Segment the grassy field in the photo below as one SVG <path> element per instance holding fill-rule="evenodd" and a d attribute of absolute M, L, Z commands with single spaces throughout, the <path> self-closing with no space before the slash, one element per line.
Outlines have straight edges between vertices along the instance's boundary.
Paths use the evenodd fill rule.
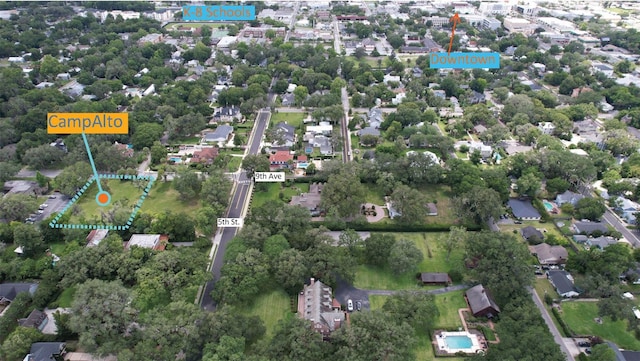
<path fill-rule="evenodd" d="M 227 168 L 229 172 L 234 172 L 238 170 L 242 163 L 243 158 L 242 157 L 238 157 L 234 156 L 232 157 L 231 157 L 227 165 Z"/>
<path fill-rule="evenodd" d="M 242 313 L 251 316 L 259 316 L 262 320 L 266 328 L 266 337 L 270 338 L 273 333 L 278 321 L 286 317 L 290 312 L 290 297 L 282 290 L 273 290 L 275 291 L 258 296 L 254 301 L 252 305 L 244 309 Z"/>
<path fill-rule="evenodd" d="M 105 207 L 99 206 L 95 200 L 98 189 L 95 183 L 87 189 L 77 203 L 80 212 L 73 216 L 71 221 L 77 221 L 82 217 L 89 221 L 93 219 L 100 219 L 101 212 L 107 212 L 115 208 L 115 202 L 122 202 L 131 207 L 135 205 L 142 194 L 143 190 L 130 181 L 108 180 L 103 180 L 100 181 L 106 191 L 107 187 L 111 197 L 111 204 Z M 189 215 L 193 215 L 200 205 L 197 199 L 186 202 L 179 200 L 179 194 L 172 186 L 171 182 L 156 181 L 141 207 L 141 212 L 158 213 L 167 210 L 174 211 L 178 211 Z M 141 187 L 145 187 L 147 183 L 143 182 Z"/>
<path fill-rule="evenodd" d="M 446 233 L 390 233 L 396 236 L 396 239 L 407 239 L 413 241 L 423 254 L 424 260 L 418 267 L 417 272 L 447 272 L 458 267 L 462 264 L 463 256 L 463 249 L 458 249 L 453 251 L 448 262 L 446 259 L 446 253 L 442 246 L 441 236 L 446 235 Z M 418 289 L 439 288 L 438 286 L 426 287 L 418 284 L 415 274 L 411 273 L 400 276 L 394 276 L 388 268 L 384 268 L 369 266 L 360 266 L 357 271 L 354 286 L 358 288 L 367 289 L 385 289 L 389 290 Z"/>
<path fill-rule="evenodd" d="M 271 124 L 274 125 L 279 123 L 284 122 L 297 128 L 299 128 L 302 126 L 304 118 L 306 117 L 306 113 L 286 113 L 280 112 L 272 115 L 271 118 Z"/>
<path fill-rule="evenodd" d="M 64 290 L 57 299 L 58 307 L 65 308 L 70 308 L 72 304 L 76 291 L 76 287 L 69 287 Z"/>
<path fill-rule="evenodd" d="M 559 239 L 563 239 L 564 237 L 554 224 L 550 222 L 542 223 L 538 221 L 522 221 L 522 224 L 503 225 L 503 224 L 498 225 L 501 231 L 507 233 L 513 233 L 513 230 L 519 231 L 519 230 L 528 226 L 532 226 L 538 229 L 543 229 L 547 232 L 543 232 L 545 236 L 550 235 L 554 235 Z"/>
<path fill-rule="evenodd" d="M 576 333 L 582 335 L 597 335 L 604 339 L 615 343 L 621 348 L 635 350 L 640 349 L 640 341 L 636 339 L 632 333 L 627 331 L 627 320 L 611 321 L 610 317 L 603 317 L 603 324 L 598 324 L 593 320 L 598 317 L 598 307 L 596 302 L 564 302 L 562 305 L 562 317 L 569 327 Z"/>
<path fill-rule="evenodd" d="M 297 183 L 290 187 L 283 188 L 283 184 L 279 183 L 268 183 L 268 192 L 254 192 L 252 203 L 252 207 L 256 208 L 272 200 L 279 200 L 279 194 L 281 190 L 287 198 L 289 197 L 303 193 L 309 192 L 309 183 Z"/>
<path fill-rule="evenodd" d="M 376 205 L 384 205 L 384 196 L 381 187 L 377 185 L 371 184 L 366 184 L 365 186 L 366 192 L 365 201 L 369 203 L 372 203 Z"/>
<path fill-rule="evenodd" d="M 553 299 L 558 299 L 560 298 L 553 286 L 548 279 L 544 278 L 536 278 L 535 285 L 535 289 L 540 299 L 544 300 L 545 294 L 549 294 Z"/>

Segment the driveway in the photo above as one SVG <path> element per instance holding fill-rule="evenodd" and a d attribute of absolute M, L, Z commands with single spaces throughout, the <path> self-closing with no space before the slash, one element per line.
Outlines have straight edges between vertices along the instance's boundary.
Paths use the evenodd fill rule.
<path fill-rule="evenodd" d="M 50 198 L 41 202 L 44 204 L 46 203 L 48 206 L 44 209 L 42 214 L 36 214 L 35 220 L 38 222 L 44 220 L 52 214 L 56 213 L 62 210 L 70 200 L 71 198 L 58 192 L 54 192 L 50 197 L 56 197 L 54 198 Z"/>
<path fill-rule="evenodd" d="M 553 337 L 555 341 L 560 347 L 561 351 L 565 354 L 566 359 L 569 361 L 575 361 L 575 359 L 558 329 L 555 325 L 549 313 L 542 302 L 538 295 L 532 287 L 528 287 L 528 291 L 529 291 L 535 304 L 539 310 Z"/>

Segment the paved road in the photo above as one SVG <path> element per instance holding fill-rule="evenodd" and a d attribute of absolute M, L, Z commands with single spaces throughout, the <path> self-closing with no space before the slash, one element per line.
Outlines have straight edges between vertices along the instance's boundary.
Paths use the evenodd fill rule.
<path fill-rule="evenodd" d="M 620 221 L 618 217 L 608 208 L 603 216 L 603 219 L 618 231 L 622 234 L 622 236 L 630 242 L 632 246 L 636 248 L 640 247 L 640 241 L 638 237 L 637 231 L 628 229 L 622 221 Z"/>
<path fill-rule="evenodd" d="M 565 343 L 561 334 L 553 322 L 552 318 L 539 297 L 532 287 L 528 287 L 528 290 L 531 295 L 534 302 L 540 311 L 542 316 L 544 320 L 551 332 L 553 336 L 555 341 L 560 347 L 565 356 L 568 361 L 575 361 L 574 357 L 569 351 L 565 344 Z"/>
<path fill-rule="evenodd" d="M 456 285 L 448 287 L 443 288 L 428 290 L 414 290 L 410 291 L 402 290 L 404 291 L 384 290 L 362 290 L 369 295 L 392 295 L 403 292 L 421 293 L 432 294 L 434 295 L 457 291 L 465 289 L 469 287 L 466 285 Z"/>
<path fill-rule="evenodd" d="M 346 163 L 352 160 L 351 140 L 350 133 L 348 126 L 349 99 L 348 94 L 346 87 L 341 88 L 341 97 L 344 113 L 344 115 L 341 121 L 341 131 L 344 143 L 343 148 L 343 161 Z"/>
<path fill-rule="evenodd" d="M 201 307 L 208 311 L 213 311 L 216 305 L 211 296 L 216 280 L 219 279 L 227 244 L 235 235 L 239 228 L 222 228 L 219 235 L 219 243 L 211 269 L 213 276 L 213 280 L 208 282 L 205 287 L 201 303 Z M 227 212 L 227 217 L 232 218 L 240 218 L 245 204 L 251 194 L 251 180 L 247 177 L 246 172 L 242 171 L 238 178 L 237 186 L 231 200 L 229 208 Z M 270 118 L 271 113 L 265 109 L 259 112 L 254 125 L 254 134 L 249 145 L 248 154 L 251 155 L 259 154 L 262 139 Z M 272 94 L 269 101 L 274 99 Z"/>

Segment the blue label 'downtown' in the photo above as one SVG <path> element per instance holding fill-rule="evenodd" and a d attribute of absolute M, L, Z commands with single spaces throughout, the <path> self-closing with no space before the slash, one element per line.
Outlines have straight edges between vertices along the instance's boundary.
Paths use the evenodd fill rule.
<path fill-rule="evenodd" d="M 449 54 L 445 52 L 440 53 L 431 53 L 429 57 L 430 64 L 430 68 L 439 69 L 487 69 L 500 68 L 500 54 L 496 52 L 458 52 Z"/>
<path fill-rule="evenodd" d="M 188 21 L 231 21 L 254 20 L 256 19 L 256 15 L 255 6 L 215 5 L 211 6 L 201 5 L 191 5 L 182 7 L 183 15 L 183 20 Z"/>

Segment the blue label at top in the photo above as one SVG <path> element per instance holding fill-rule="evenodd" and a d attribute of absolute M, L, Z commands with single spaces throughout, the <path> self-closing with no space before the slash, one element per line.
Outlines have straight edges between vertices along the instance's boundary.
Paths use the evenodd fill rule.
<path fill-rule="evenodd" d="M 255 20 L 256 16 L 255 6 L 251 5 L 244 6 L 226 5 L 214 5 L 210 6 L 202 5 L 191 5 L 182 7 L 183 15 L 183 20 L 188 21 L 232 21 Z"/>
<path fill-rule="evenodd" d="M 500 54 L 496 52 L 456 52 L 449 54 L 445 52 L 439 53 L 431 53 L 429 57 L 430 64 L 430 68 L 439 69 L 485 69 L 500 68 Z"/>

